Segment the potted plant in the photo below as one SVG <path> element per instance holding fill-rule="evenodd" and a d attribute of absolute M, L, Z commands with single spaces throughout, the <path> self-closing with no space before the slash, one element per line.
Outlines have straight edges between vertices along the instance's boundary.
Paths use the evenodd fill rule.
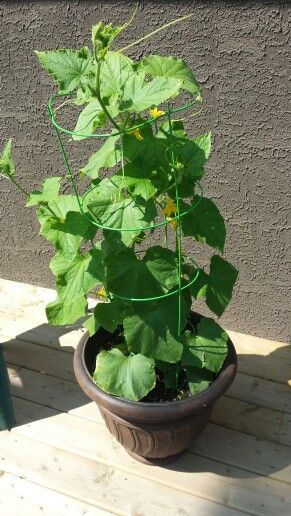
<path fill-rule="evenodd" d="M 202 103 L 202 99 L 198 83 L 188 65 L 181 58 L 151 55 L 135 62 L 122 51 L 112 50 L 112 46 L 120 32 L 126 28 L 100 22 L 92 29 L 92 49 L 46 51 L 37 53 L 40 63 L 55 80 L 60 90 L 49 101 L 49 111 L 61 148 L 74 194 L 59 193 L 63 182 L 60 177 L 46 178 L 40 191 L 26 192 L 16 179 L 11 150 L 11 140 L 5 145 L 0 162 L 0 174 L 12 181 L 27 198 L 26 207 L 36 207 L 42 236 L 52 243 L 56 252 L 49 266 L 56 277 L 57 299 L 46 307 L 48 322 L 53 325 L 69 325 L 81 320 L 87 331 L 81 339 L 74 356 L 75 375 L 81 387 L 97 403 L 108 428 L 133 456 L 148 463 L 159 463 L 175 459 L 205 427 L 216 401 L 230 385 L 236 373 L 236 354 L 228 335 L 215 320 L 190 311 L 193 300 L 204 298 L 209 309 L 219 318 L 229 304 L 238 271 L 222 257 L 225 241 L 225 227 L 223 218 L 213 201 L 204 196 L 200 181 L 210 154 L 211 133 L 193 137 L 187 135 L 181 114 L 185 115 L 185 109 Z M 88 139 L 96 141 L 95 152 L 83 165 L 78 180 L 71 169 L 64 139 L 69 134 L 71 144 Z M 215 250 L 207 271 L 183 250 L 184 237 L 207 245 Z M 67 107 L 78 110 L 74 130 L 65 129 L 59 121 L 59 112 Z M 88 310 L 87 297 L 93 294 L 99 299 L 93 313 Z M 191 97 L 182 105 L 172 103 L 181 93 Z M 82 195 L 79 187 L 84 183 Z"/>

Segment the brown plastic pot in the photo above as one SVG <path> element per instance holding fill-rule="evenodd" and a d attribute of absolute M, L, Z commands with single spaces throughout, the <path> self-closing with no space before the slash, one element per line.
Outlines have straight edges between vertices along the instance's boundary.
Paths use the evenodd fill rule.
<path fill-rule="evenodd" d="M 235 349 L 232 342 L 228 341 L 228 354 L 223 367 L 217 379 L 205 390 L 201 393 L 185 400 L 161 403 L 135 402 L 116 397 L 106 393 L 93 382 L 92 377 L 99 346 L 108 342 L 111 334 L 101 328 L 93 338 L 89 338 L 87 333 L 82 337 L 75 351 L 74 358 L 74 368 L 76 379 L 83 390 L 97 405 L 108 429 L 125 448 L 129 454 L 138 460 L 150 464 L 160 464 L 170 462 L 180 456 L 200 434 L 205 427 L 208 421 L 215 403 L 230 386 L 235 376 L 237 367 L 237 358 Z M 197 314 L 192 313 L 192 319 L 197 320 Z"/>

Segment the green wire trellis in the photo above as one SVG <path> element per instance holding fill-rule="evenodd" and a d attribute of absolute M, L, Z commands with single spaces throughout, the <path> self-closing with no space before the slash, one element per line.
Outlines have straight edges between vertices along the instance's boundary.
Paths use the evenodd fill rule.
<path fill-rule="evenodd" d="M 181 333 L 182 292 L 193 284 L 198 279 L 199 271 L 198 266 L 194 259 L 190 258 L 197 270 L 195 275 L 187 283 L 182 285 L 182 236 L 180 220 L 190 212 L 197 207 L 203 196 L 203 190 L 199 181 L 194 182 L 199 186 L 201 195 L 196 202 L 193 202 L 189 209 L 180 212 L 180 207 L 179 186 L 177 174 L 177 163 L 175 159 L 172 126 L 172 115 L 184 111 L 197 103 L 196 99 L 176 109 L 171 109 L 168 102 L 167 109 L 164 115 L 160 116 L 158 120 L 167 118 L 169 125 L 169 134 L 172 141 L 171 145 L 167 148 L 165 154 L 174 177 L 175 197 L 177 211 L 177 215 L 161 222 L 138 228 L 119 228 L 107 226 L 98 222 L 97 217 L 89 206 L 86 207 L 90 211 L 91 217 L 89 217 L 84 209 L 84 204 L 86 197 L 100 185 L 96 185 L 89 189 L 81 198 L 78 192 L 77 183 L 71 168 L 61 135 L 63 133 L 70 136 L 79 136 L 85 138 L 96 138 L 98 139 L 119 136 L 120 140 L 122 174 L 124 175 L 123 144 L 123 135 L 150 124 L 154 124 L 157 128 L 157 118 L 150 118 L 129 128 L 123 129 L 119 131 L 108 133 L 85 133 L 83 132 L 96 115 L 92 115 L 92 119 L 79 131 L 73 131 L 65 128 L 58 124 L 55 114 L 54 107 L 54 103 L 57 98 L 64 97 L 71 97 L 71 94 L 57 94 L 49 97 L 48 107 L 48 111 L 52 124 L 55 129 L 61 152 L 74 193 L 77 199 L 80 212 L 85 218 L 102 230 L 116 231 L 121 232 L 142 232 L 164 226 L 167 232 L 167 225 L 173 221 L 177 221 L 176 239 L 176 249 L 178 260 L 178 278 L 179 276 L 178 288 L 167 293 L 157 296 L 137 298 L 123 296 L 113 292 L 109 292 L 109 297 L 115 297 L 126 301 L 137 302 L 144 302 L 157 301 L 178 294 L 178 317 L 177 332 L 179 337 Z M 69 99 L 55 109 L 58 109 L 71 100 Z M 167 153 L 171 155 L 167 158 Z"/>

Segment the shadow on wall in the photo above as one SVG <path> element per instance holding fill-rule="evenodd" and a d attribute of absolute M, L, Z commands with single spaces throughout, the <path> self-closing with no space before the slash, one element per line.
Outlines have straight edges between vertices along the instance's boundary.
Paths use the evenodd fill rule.
<path fill-rule="evenodd" d="M 188 472 L 210 472 L 216 475 L 237 478 L 248 478 L 271 475 L 280 478 L 280 472 L 291 464 L 291 409 L 290 388 L 287 383 L 291 357 L 291 346 L 283 346 L 268 355 L 238 355 L 239 367 L 237 377 L 226 395 L 220 399 L 214 409 L 209 425 L 201 436 L 183 456 L 173 464 L 165 466 L 168 470 Z M 81 416 L 80 420 L 84 422 L 84 432 L 86 427 L 86 419 L 93 420 L 96 425 L 101 424 L 97 409 L 91 410 L 88 404 L 92 403 L 81 390 L 75 380 L 72 366 L 74 347 L 69 345 L 72 328 L 53 328 L 45 323 L 3 343 L 3 347 L 9 374 L 16 421 L 16 427 L 69 412 Z M 251 374 L 246 373 L 249 363 Z M 75 334 L 74 343 L 78 340 Z"/>

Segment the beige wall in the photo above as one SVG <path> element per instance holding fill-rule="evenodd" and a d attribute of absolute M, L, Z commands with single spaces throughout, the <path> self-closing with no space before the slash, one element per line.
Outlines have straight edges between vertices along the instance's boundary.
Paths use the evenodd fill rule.
<path fill-rule="evenodd" d="M 290 33 L 290 13 L 285 2 L 185 2 L 181 1 L 161 2 L 143 2 L 133 27 L 122 38 L 124 43 L 140 36 L 161 24 L 178 16 L 194 10 L 195 16 L 191 19 L 133 50 L 131 55 L 137 57 L 148 51 L 164 54 L 172 53 L 185 58 L 194 70 L 202 86 L 206 104 L 204 112 L 192 122 L 193 135 L 204 129 L 212 129 L 214 136 L 214 149 L 204 182 L 206 194 L 213 196 L 226 219 L 228 227 L 228 239 L 225 256 L 239 268 L 240 275 L 232 303 L 222 320 L 227 327 L 243 332 L 280 340 L 288 339 L 287 316 L 288 279 L 287 274 L 287 218 L 288 164 L 287 151 L 290 133 L 287 122 L 287 57 Z M 52 91 L 52 83 L 40 69 L 32 50 L 81 45 L 90 43 L 89 27 L 99 19 L 124 23 L 133 7 L 133 2 L 43 1 L 28 1 L 11 2 L 1 1 L 0 8 L 1 81 L 0 86 L 0 144 L 6 137 L 14 136 L 16 144 L 15 153 L 18 175 L 29 190 L 38 187 L 47 175 L 63 173 L 63 169 L 56 143 L 46 112 L 47 97 Z M 52 251 L 45 241 L 38 236 L 38 225 L 32 210 L 24 210 L 22 197 L 0 179 L 1 202 L 0 245 L 0 275 L 5 278 L 49 286 L 53 285 L 53 278 L 48 268 Z"/>

